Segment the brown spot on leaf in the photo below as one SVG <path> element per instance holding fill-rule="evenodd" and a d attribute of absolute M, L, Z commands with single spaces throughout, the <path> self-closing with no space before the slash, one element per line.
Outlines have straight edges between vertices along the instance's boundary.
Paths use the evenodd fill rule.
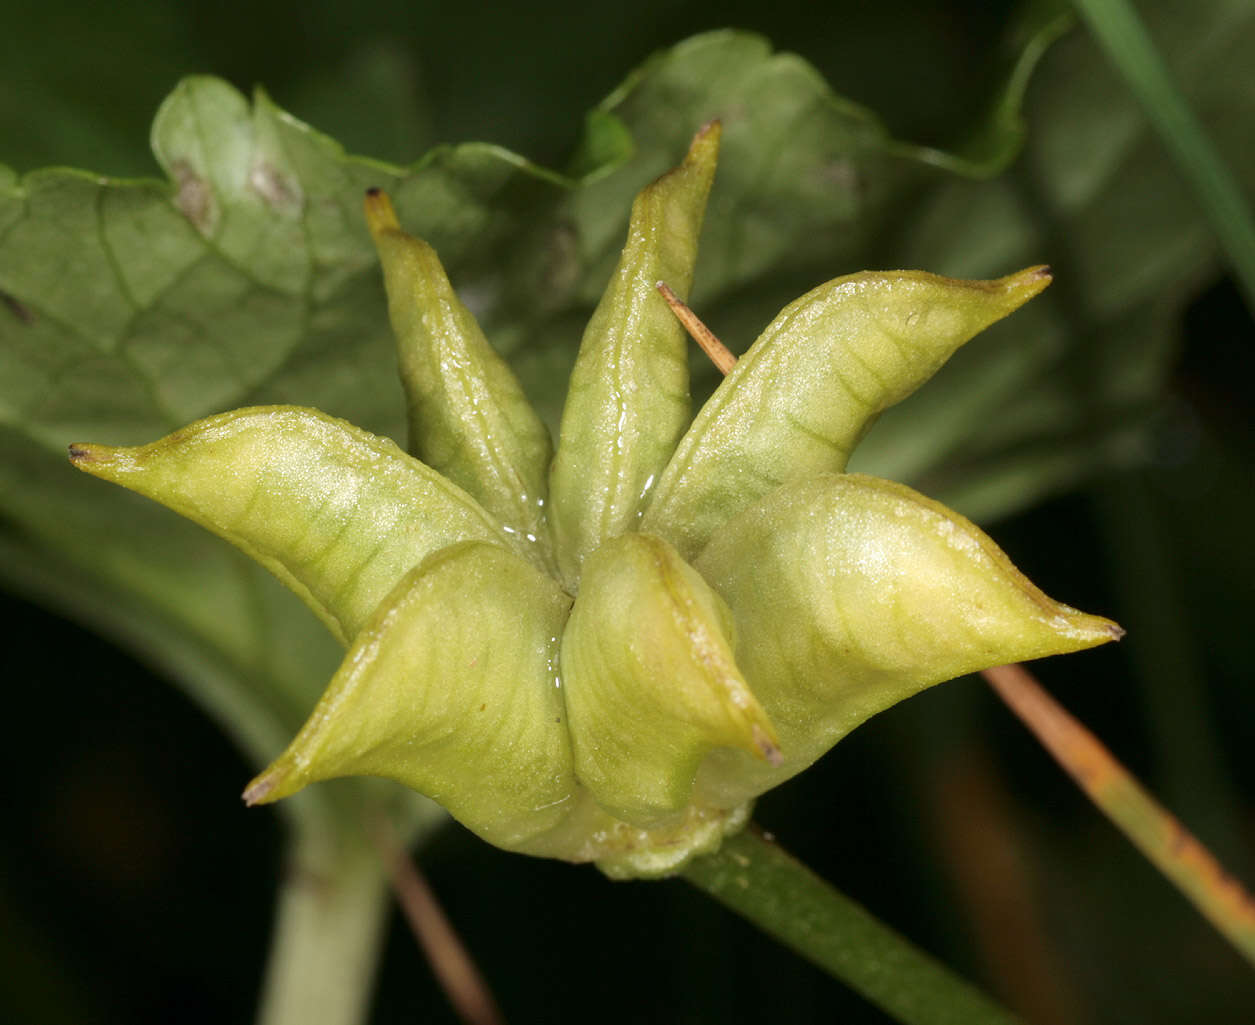
<path fill-rule="evenodd" d="M 172 167 L 177 186 L 174 203 L 181 213 L 203 234 L 209 234 L 215 219 L 214 198 L 213 191 L 208 181 L 202 177 L 185 161 L 176 161 Z"/>
<path fill-rule="evenodd" d="M 296 183 L 269 162 L 259 161 L 250 170 L 248 182 L 250 187 L 270 206 L 285 212 L 294 212 L 301 206 L 302 198 L 300 190 Z"/>

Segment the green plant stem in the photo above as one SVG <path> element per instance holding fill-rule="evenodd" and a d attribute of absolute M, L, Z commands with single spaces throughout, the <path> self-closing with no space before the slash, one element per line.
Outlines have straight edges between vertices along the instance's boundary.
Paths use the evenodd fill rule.
<path fill-rule="evenodd" d="M 386 872 L 378 856 L 363 836 L 348 836 L 345 830 L 297 829 L 280 885 L 274 934 L 258 1017 L 258 1025 L 359 1025 L 366 1020 L 377 964 L 388 897 Z"/>
<path fill-rule="evenodd" d="M 1113 65 L 1122 75 L 1192 187 L 1216 236 L 1227 254 L 1251 312 L 1255 315 L 1255 219 L 1238 185 L 1171 78 L 1166 66 L 1130 0 L 1076 0 L 1076 7 Z"/>
<path fill-rule="evenodd" d="M 905 1025 L 1009 1025 L 1019 1020 L 879 921 L 753 828 L 726 842 L 718 853 L 693 860 L 683 877 L 852 988 Z"/>
<path fill-rule="evenodd" d="M 979 180 L 993 178 L 1007 169 L 1020 153 L 1026 134 L 1023 112 L 1024 97 L 1037 65 L 1053 44 L 1075 26 L 1077 20 L 1069 9 L 1058 10 L 1052 4 L 1021 4 L 1016 36 L 1024 41 L 1001 87 L 996 94 L 994 106 L 977 124 L 972 135 L 950 150 L 893 140 L 888 143 L 890 151 L 908 159 L 918 160 L 954 174 Z"/>

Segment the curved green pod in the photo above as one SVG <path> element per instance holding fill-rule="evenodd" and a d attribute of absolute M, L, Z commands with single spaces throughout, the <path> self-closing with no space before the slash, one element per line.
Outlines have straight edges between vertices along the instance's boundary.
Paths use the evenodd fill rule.
<path fill-rule="evenodd" d="M 373 775 L 394 779 L 439 801 L 451 814 L 488 841 L 515 850 L 559 824 L 571 810 L 577 797 L 557 664 L 558 643 L 571 601 L 551 578 L 505 548 L 480 542 L 465 542 L 440 549 L 407 573 L 356 637 L 344 661 L 302 730 L 278 759 L 251 783 L 243 795 L 249 804 L 268 802 L 293 794 L 311 782 L 349 775 Z"/>
<path fill-rule="evenodd" d="M 820 474 L 781 487 L 722 528 L 697 560 L 698 569 L 733 610 L 741 640 L 738 657 L 747 680 L 779 731 L 782 762 L 765 766 L 736 752 L 720 751 L 703 767 L 701 797 L 719 804 L 748 799 L 804 769 L 848 732 L 878 712 L 933 684 L 987 667 L 1088 648 L 1119 638 L 1124 632 L 1108 619 L 1079 612 L 1046 596 L 1019 571 L 989 537 L 964 518 L 903 485 L 860 474 Z"/>
<path fill-rule="evenodd" d="M 261 563 L 302 598 L 346 645 L 403 574 L 432 552 L 466 539 L 511 544 L 497 523 L 466 493 L 386 439 L 315 410 L 275 406 L 246 408 L 198 421 L 154 443 L 130 449 L 88 444 L 71 445 L 70 458 L 78 468 L 153 499 L 222 536 Z"/>
<path fill-rule="evenodd" d="M 662 539 L 630 532 L 603 544 L 585 563 L 581 589 L 563 635 L 561 664 L 571 725 L 576 774 L 602 807 L 628 823 L 647 827 L 675 816 L 691 803 L 693 782 L 702 759 L 716 746 L 741 748 L 766 761 L 780 761 L 774 727 L 739 672 L 732 650 L 731 616 L 700 575 Z"/>
<path fill-rule="evenodd" d="M 690 418 L 686 335 L 657 291 L 658 281 L 665 281 L 683 298 L 691 286 L 706 202 L 714 176 L 721 130 L 717 121 L 697 132 L 684 162 L 643 190 L 633 205 L 627 240 L 610 282 L 585 331 L 571 377 L 556 454 L 551 471 L 551 519 L 563 577 L 572 589 L 577 588 L 582 561 L 606 539 L 636 528 L 639 510 L 670 457 Z"/>
<path fill-rule="evenodd" d="M 789 305 L 773 320 L 719 386 L 687 431 L 648 500 L 639 529 L 667 535 L 686 558 L 697 554 L 721 523 L 777 486 L 810 473 L 844 470 L 852 449 L 880 412 L 909 395 L 940 368 L 959 346 L 1042 291 L 1050 282 L 1048 267 L 1034 267 L 994 281 L 961 281 L 916 271 L 861 273 L 829 281 Z"/>
<path fill-rule="evenodd" d="M 512 371 L 488 342 L 474 317 L 457 296 L 434 250 L 425 241 L 402 232 L 388 195 L 373 189 L 365 200 L 366 217 L 384 270 L 390 317 L 397 341 L 400 376 L 406 392 L 411 453 L 467 491 L 533 552 L 542 566 L 551 559 L 545 522 L 548 466 L 553 447 L 547 429 L 535 412 Z"/>
<path fill-rule="evenodd" d="M 402 232 L 387 197 L 371 191 L 366 217 L 381 256 L 418 459 L 374 435 L 311 409 L 263 406 L 211 417 L 141 448 L 72 445 L 74 465 L 157 500 L 213 530 L 264 564 L 306 601 L 350 650 L 301 732 L 244 793 L 250 804 L 274 801 L 312 782 L 353 773 L 387 776 L 432 797 L 483 838 L 508 850 L 595 864 L 614 878 L 668 875 L 745 825 L 754 798 L 805 767 L 874 713 L 944 679 L 997 664 L 1083 648 L 1119 637 L 1119 627 L 1048 599 L 970 522 L 902 485 L 839 471 L 872 418 L 918 386 L 967 338 L 1039 292 L 1050 280 L 1043 267 L 980 283 L 913 272 L 861 273 L 825 284 L 784 309 L 689 425 L 686 340 L 654 286 L 660 278 L 686 293 L 718 146 L 718 126 L 699 131 L 684 162 L 638 196 L 622 258 L 580 345 L 555 456 L 539 418 L 452 288 L 432 248 Z"/>

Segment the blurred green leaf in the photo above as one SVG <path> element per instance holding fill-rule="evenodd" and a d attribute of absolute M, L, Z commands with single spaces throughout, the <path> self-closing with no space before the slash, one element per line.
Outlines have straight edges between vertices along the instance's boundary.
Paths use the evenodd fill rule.
<path fill-rule="evenodd" d="M 1030 260 L 1050 263 L 1057 284 L 1035 304 L 964 349 L 912 403 L 889 412 L 865 440 L 854 461 L 855 467 L 911 482 L 980 521 L 1005 514 L 1074 483 L 1103 465 L 1136 463 L 1145 457 L 1141 432 L 1160 395 L 1177 346 L 1180 314 L 1193 296 L 1219 273 L 1218 251 L 1194 199 L 1167 159 L 1147 120 L 1093 42 L 1083 33 L 1073 32 L 1044 59 L 1028 95 L 1027 118 L 1033 129 L 1014 169 L 995 181 L 979 184 L 954 178 L 937 184 L 917 208 L 894 259 L 945 274 L 969 278 Z M 1246 158 L 1241 128 L 1255 118 L 1255 76 L 1236 71 L 1255 42 L 1255 7 L 1217 0 L 1187 11 L 1168 3 L 1138 5 L 1157 38 L 1172 41 L 1171 70 L 1249 196 L 1255 194 L 1255 163 Z"/>
<path fill-rule="evenodd" d="M 1251 312 L 1255 314 L 1255 219 L 1235 178 L 1217 152 L 1163 63 L 1158 48 L 1129 0 L 1078 0 L 1076 7 L 1113 66 L 1121 73 L 1129 89 L 1138 98 L 1144 111 L 1208 219 L 1211 230 L 1216 235 L 1243 290 Z"/>

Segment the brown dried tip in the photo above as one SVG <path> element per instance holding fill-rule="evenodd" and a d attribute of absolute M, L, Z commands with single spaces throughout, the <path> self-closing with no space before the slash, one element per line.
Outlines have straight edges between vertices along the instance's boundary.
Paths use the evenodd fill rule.
<path fill-rule="evenodd" d="M 274 790 L 278 782 L 274 773 L 267 773 L 253 780 L 244 791 L 242 795 L 245 804 L 250 807 L 265 802 L 270 793 Z"/>
<path fill-rule="evenodd" d="M 1038 294 L 1053 282 L 1051 266 L 1043 264 L 1027 268 L 1002 280 L 1015 283 L 1018 287 L 1031 286 L 1037 286 L 1032 295 Z"/>
<path fill-rule="evenodd" d="M 385 231 L 400 231 L 400 224 L 390 198 L 387 193 L 375 186 L 366 191 L 364 203 L 365 215 L 368 227 L 372 234 L 377 236 Z"/>
<path fill-rule="evenodd" d="M 695 134 L 694 141 L 704 137 L 713 131 L 720 132 L 722 127 L 721 120 L 717 118 L 713 118 L 702 125 Z"/>
<path fill-rule="evenodd" d="M 68 448 L 69 457 L 72 463 L 79 464 L 97 461 L 100 452 L 101 446 L 85 443 L 71 443 Z"/>

